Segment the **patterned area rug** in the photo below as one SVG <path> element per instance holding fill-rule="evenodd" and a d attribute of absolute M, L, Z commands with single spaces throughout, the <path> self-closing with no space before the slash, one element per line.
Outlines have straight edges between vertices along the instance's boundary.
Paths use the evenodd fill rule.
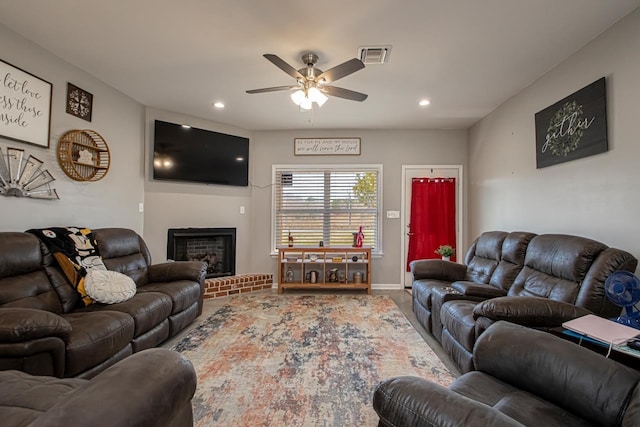
<path fill-rule="evenodd" d="M 388 296 L 350 295 L 295 296 L 287 295 L 241 295 L 232 298 L 172 348 L 184 354 L 195 366 L 199 382 L 193 402 L 195 426 L 377 426 L 378 418 L 372 407 L 372 392 L 379 380 L 398 375 L 417 375 L 447 386 L 454 378 Z"/>

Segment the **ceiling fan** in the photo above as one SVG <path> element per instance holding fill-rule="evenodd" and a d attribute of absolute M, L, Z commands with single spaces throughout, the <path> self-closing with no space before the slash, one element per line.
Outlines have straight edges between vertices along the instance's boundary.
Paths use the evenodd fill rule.
<path fill-rule="evenodd" d="M 289 90 L 296 90 L 291 96 L 293 101 L 303 109 L 311 109 L 314 102 L 321 107 L 327 99 L 327 95 L 361 102 L 367 99 L 368 95 L 358 92 L 330 85 L 330 83 L 347 76 L 365 67 L 361 60 L 354 58 L 323 72 L 314 66 L 320 57 L 312 53 L 305 53 L 301 59 L 306 66 L 298 70 L 293 67 L 274 54 L 263 54 L 264 57 L 286 73 L 297 80 L 295 85 L 281 86 L 250 90 L 245 91 L 250 94 Z"/>

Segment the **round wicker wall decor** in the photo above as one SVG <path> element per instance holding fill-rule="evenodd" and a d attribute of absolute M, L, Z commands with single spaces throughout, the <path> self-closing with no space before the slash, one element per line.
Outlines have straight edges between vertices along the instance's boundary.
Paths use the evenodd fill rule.
<path fill-rule="evenodd" d="M 60 165 L 65 174 L 69 177 L 77 181 L 97 181 L 103 178 L 108 172 L 110 163 L 110 153 L 106 142 L 101 135 L 92 130 L 84 129 L 86 130 L 70 130 L 61 136 L 58 143 L 57 156 Z"/>

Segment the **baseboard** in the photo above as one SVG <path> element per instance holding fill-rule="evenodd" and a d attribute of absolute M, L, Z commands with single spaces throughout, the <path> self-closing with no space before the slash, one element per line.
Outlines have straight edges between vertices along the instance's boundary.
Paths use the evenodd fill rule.
<path fill-rule="evenodd" d="M 404 286 L 402 284 L 396 283 L 398 284 L 372 284 L 372 290 L 403 290 Z"/>
<path fill-rule="evenodd" d="M 402 284 L 378 284 L 374 283 L 373 285 L 372 283 L 372 290 L 404 290 L 404 288 Z M 274 282 L 272 285 L 273 290 L 278 288 L 278 284 Z"/>

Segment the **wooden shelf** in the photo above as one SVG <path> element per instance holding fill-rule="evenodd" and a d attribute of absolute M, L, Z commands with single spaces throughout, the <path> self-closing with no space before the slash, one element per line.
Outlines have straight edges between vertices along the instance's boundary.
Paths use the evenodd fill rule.
<path fill-rule="evenodd" d="M 278 249 L 278 293 L 282 293 L 284 289 L 299 289 L 366 290 L 369 295 L 371 291 L 371 249 L 366 247 L 361 248 L 345 247 L 287 247 Z"/>
<path fill-rule="evenodd" d="M 67 176 L 77 181 L 97 181 L 103 178 L 107 174 L 110 164 L 110 153 L 106 142 L 101 135 L 92 130 L 84 129 L 86 130 L 71 130 L 62 135 L 59 141 L 57 151 L 58 161 L 62 169 Z M 82 161 L 84 157 L 88 157 L 86 161 Z"/>

